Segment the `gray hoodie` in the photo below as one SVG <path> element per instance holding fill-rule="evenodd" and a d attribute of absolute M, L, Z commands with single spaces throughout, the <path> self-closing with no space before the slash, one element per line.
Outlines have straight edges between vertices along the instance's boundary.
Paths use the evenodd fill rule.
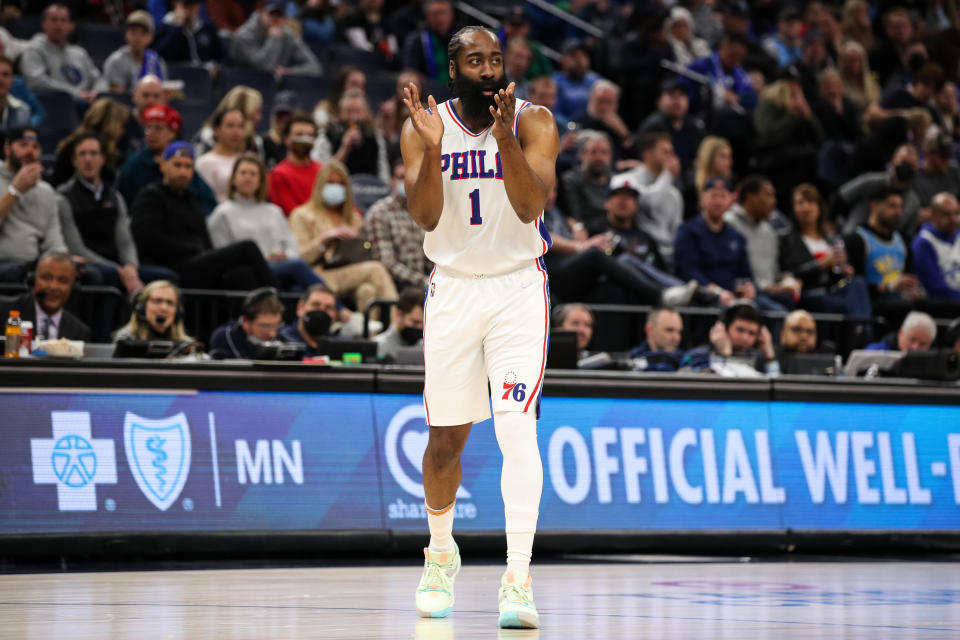
<path fill-rule="evenodd" d="M 288 28 L 283 29 L 282 35 L 268 37 L 267 31 L 260 22 L 260 12 L 254 12 L 247 21 L 235 33 L 231 41 L 230 52 L 232 58 L 245 65 L 258 69 L 271 72 L 278 66 L 286 67 L 291 74 L 308 75 L 319 75 L 323 72 L 321 65 L 311 50 Z"/>
<path fill-rule="evenodd" d="M 51 43 L 43 33 L 38 33 L 30 41 L 20 60 L 22 74 L 31 90 L 60 91 L 75 96 L 81 91 L 93 90 L 100 76 L 100 72 L 87 53 L 82 47 L 69 44 L 61 48 Z"/>

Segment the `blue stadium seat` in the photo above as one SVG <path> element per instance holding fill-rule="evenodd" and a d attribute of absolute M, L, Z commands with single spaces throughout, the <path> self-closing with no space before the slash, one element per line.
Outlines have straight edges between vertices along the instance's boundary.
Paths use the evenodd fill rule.
<path fill-rule="evenodd" d="M 168 65 L 169 80 L 182 80 L 184 84 L 183 92 L 186 100 L 209 102 L 214 101 L 214 82 L 206 68 L 189 65 Z"/>
<path fill-rule="evenodd" d="M 98 68 L 102 68 L 107 57 L 125 44 L 124 29 L 116 26 L 93 23 L 80 23 L 76 30 L 76 38 L 77 44 L 86 50 Z"/>
<path fill-rule="evenodd" d="M 35 34 L 41 31 L 41 19 L 38 15 L 37 17 L 29 17 L 12 19 L 6 22 L 6 27 L 13 37 L 20 39 L 27 40 L 31 39 Z"/>
<path fill-rule="evenodd" d="M 77 108 L 72 97 L 67 93 L 55 91 L 44 91 L 38 90 L 34 92 L 47 114 L 45 129 L 63 132 L 65 136 L 79 126 L 79 118 Z"/>
<path fill-rule="evenodd" d="M 381 72 L 367 76 L 366 92 L 372 108 L 375 112 L 380 104 L 394 96 L 396 89 L 396 83 L 398 74 L 390 72 L 381 71 Z"/>
<path fill-rule="evenodd" d="M 288 75 L 282 79 L 281 85 L 283 90 L 290 90 L 296 92 L 305 110 L 311 111 L 317 102 L 326 98 L 329 94 L 331 90 L 332 84 L 330 76 L 310 76 Z"/>
<path fill-rule="evenodd" d="M 373 203 L 390 194 L 390 187 L 382 182 L 378 177 L 370 174 L 355 174 L 351 176 L 351 180 L 355 204 L 365 213 Z"/>
<path fill-rule="evenodd" d="M 268 113 L 268 105 L 272 104 L 277 88 L 277 84 L 272 73 L 249 68 L 225 67 L 219 70 L 219 85 L 221 98 L 235 86 L 242 85 L 250 87 L 257 90 L 262 94 L 264 103 L 264 114 Z"/>
<path fill-rule="evenodd" d="M 383 60 L 380 54 L 376 52 L 368 52 L 356 49 L 347 45 L 333 45 L 328 55 L 333 65 L 338 67 L 349 66 L 356 66 L 363 70 L 368 74 L 372 74 L 383 68 L 384 64 Z"/>
<path fill-rule="evenodd" d="M 216 105 L 212 102 L 185 100 L 172 103 L 170 105 L 180 113 L 182 120 L 180 138 L 186 140 L 190 140 L 202 127 L 214 110 Z"/>

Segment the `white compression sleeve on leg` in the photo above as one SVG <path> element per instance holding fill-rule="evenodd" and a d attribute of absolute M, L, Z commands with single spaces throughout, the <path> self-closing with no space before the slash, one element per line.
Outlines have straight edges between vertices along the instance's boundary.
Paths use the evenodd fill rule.
<path fill-rule="evenodd" d="M 507 541 L 507 560 L 508 570 L 528 575 L 543 483 L 542 465 L 537 442 L 537 421 L 534 413 L 510 412 L 497 412 L 494 416 L 496 437 L 503 457 L 501 488 L 505 511 L 505 526 Z"/>
<path fill-rule="evenodd" d="M 426 505 L 428 525 L 431 535 L 429 546 L 430 550 L 435 553 L 442 553 L 447 552 L 451 553 L 456 549 L 452 535 L 454 516 L 454 509 L 456 501 L 455 501 L 440 509 L 433 509 L 428 505 Z"/>

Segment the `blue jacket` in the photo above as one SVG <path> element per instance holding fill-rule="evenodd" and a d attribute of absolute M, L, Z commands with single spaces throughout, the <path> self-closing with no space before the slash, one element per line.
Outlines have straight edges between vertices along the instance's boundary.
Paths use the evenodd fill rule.
<path fill-rule="evenodd" d="M 218 360 L 227 359 L 252 359 L 255 353 L 253 344 L 248 339 L 240 320 L 233 320 L 215 329 L 210 339 L 208 352 L 211 357 Z"/>
<path fill-rule="evenodd" d="M 899 347 L 897 343 L 897 332 L 892 332 L 884 337 L 882 340 L 868 344 L 865 348 L 865 350 L 887 351 L 898 351 Z"/>
<path fill-rule="evenodd" d="M 726 71 L 720 62 L 718 55 L 715 51 L 713 54 L 695 61 L 687 66 L 690 70 L 709 77 L 713 82 L 721 84 L 738 95 L 740 106 L 751 112 L 756 106 L 758 98 L 748 74 L 740 65 L 730 71 Z M 683 79 L 684 84 L 686 84 L 690 100 L 690 112 L 696 112 L 702 107 L 700 97 L 700 84 L 688 79 Z"/>
<path fill-rule="evenodd" d="M 16 108 L 15 113 L 8 115 L 7 128 L 27 126 L 42 126 L 46 120 L 46 113 L 39 100 L 21 76 L 14 76 L 9 94 L 23 103 Z"/>

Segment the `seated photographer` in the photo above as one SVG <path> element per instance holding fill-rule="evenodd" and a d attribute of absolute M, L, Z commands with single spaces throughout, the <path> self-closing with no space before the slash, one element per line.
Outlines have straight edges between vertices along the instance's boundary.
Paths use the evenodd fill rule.
<path fill-rule="evenodd" d="M 21 320 L 34 322 L 36 340 L 53 340 L 61 338 L 75 340 L 90 341 L 91 329 L 82 321 L 64 308 L 69 299 L 76 276 L 76 270 L 70 255 L 62 252 L 48 252 L 41 256 L 36 266 L 33 284 L 33 290 L 18 297 L 11 303 L 0 308 L 0 318 L 5 323 L 11 310 L 20 310 Z"/>
<path fill-rule="evenodd" d="M 215 329 L 210 339 L 209 354 L 214 359 L 255 359 L 257 355 L 257 348 L 265 343 L 276 341 L 282 322 L 284 307 L 277 295 L 276 288 L 264 287 L 250 292 L 244 300 L 240 318 L 229 322 Z"/>
<path fill-rule="evenodd" d="M 726 376 L 754 376 L 758 373 L 779 374 L 779 365 L 776 359 L 771 333 L 764 324 L 762 313 L 750 302 L 738 302 L 727 308 L 714 326 L 710 330 L 709 343 L 691 350 L 684 356 L 682 364 L 684 368 L 696 371 L 711 372 Z"/>
<path fill-rule="evenodd" d="M 184 353 L 190 345 L 196 345 L 197 341 L 186 333 L 185 329 L 179 289 L 169 281 L 157 280 L 146 285 L 136 298 L 135 306 L 129 322 L 115 333 L 113 342 L 130 341 L 171 341 L 184 346 Z"/>
<path fill-rule="evenodd" d="M 911 311 L 907 315 L 898 331 L 889 333 L 881 340 L 867 345 L 864 349 L 874 351 L 925 351 L 930 350 L 936 338 L 937 332 L 937 327 L 935 322 L 929 314 L 918 311 Z"/>
<path fill-rule="evenodd" d="M 681 315 L 674 309 L 667 307 L 654 307 L 648 314 L 644 328 L 646 338 L 643 343 L 631 350 L 628 355 L 634 362 L 634 370 L 641 371 L 668 372 L 674 372 L 679 369 L 685 352 L 680 347 L 683 331 L 683 321 Z"/>
<path fill-rule="evenodd" d="M 306 345 L 305 356 L 310 357 L 322 355 L 317 349 L 320 345 L 321 340 L 335 336 L 335 331 L 339 331 L 340 312 L 335 295 L 326 285 L 318 284 L 309 287 L 301 296 L 298 302 L 296 311 L 297 319 L 296 324 L 287 325 L 279 333 L 280 338 L 288 342 L 297 343 Z"/>
<path fill-rule="evenodd" d="M 393 323 L 388 330 L 374 337 L 373 340 L 378 343 L 378 356 L 396 358 L 400 347 L 423 346 L 423 307 L 424 291 L 421 287 L 412 286 L 404 289 L 401 293 L 394 311 Z"/>

